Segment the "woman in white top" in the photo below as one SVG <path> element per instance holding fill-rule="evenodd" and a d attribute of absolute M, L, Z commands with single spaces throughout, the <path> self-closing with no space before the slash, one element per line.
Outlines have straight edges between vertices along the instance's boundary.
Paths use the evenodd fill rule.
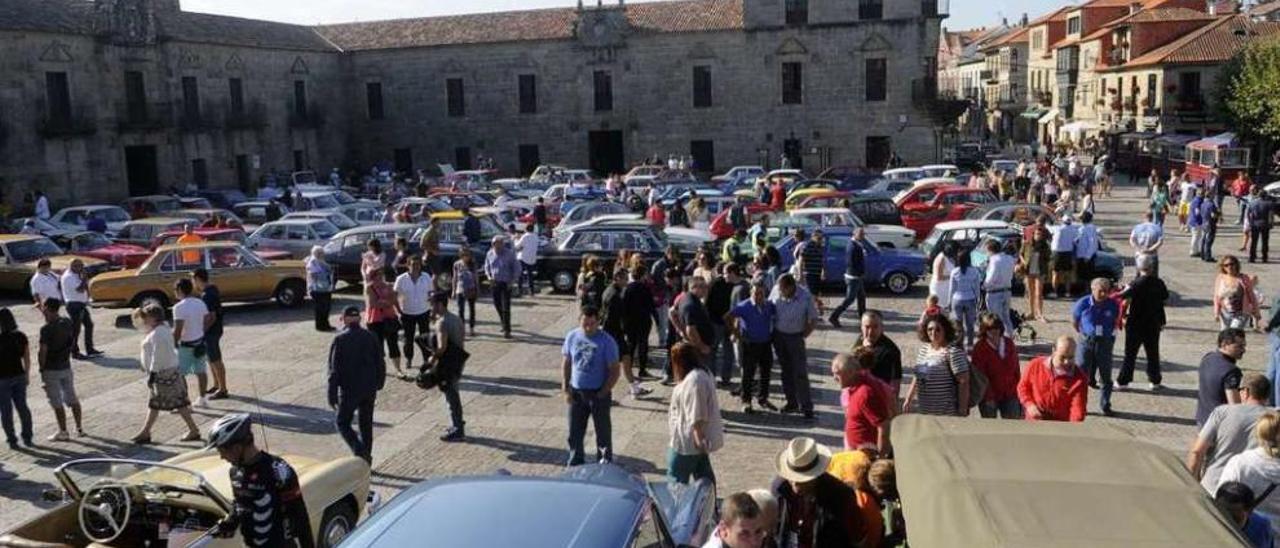
<path fill-rule="evenodd" d="M 950 274 L 955 265 L 952 258 L 956 253 L 956 245 L 951 240 L 942 244 L 942 249 L 933 260 L 930 276 L 929 289 L 929 295 L 938 297 L 938 306 L 944 309 L 950 309 Z"/>
<path fill-rule="evenodd" d="M 688 343 L 680 342 L 671 349 L 671 369 L 678 382 L 671 395 L 668 422 L 669 430 L 668 477 L 677 482 L 685 484 L 705 477 L 714 484 L 715 478 L 709 455 L 723 447 L 724 434 L 714 375 L 700 366 L 694 347 Z"/>
<path fill-rule="evenodd" d="M 178 355 L 172 330 L 165 321 L 165 309 L 151 303 L 133 313 L 134 323 L 147 331 L 142 341 L 140 363 L 142 370 L 148 374 L 147 384 L 150 393 L 147 416 L 141 431 L 130 440 L 136 444 L 151 444 L 151 430 L 161 411 L 177 411 L 188 427 L 188 434 L 179 441 L 199 441 L 201 436 L 192 416 L 186 384 L 178 368 Z"/>
<path fill-rule="evenodd" d="M 1226 464 L 1219 479 L 1218 487 L 1227 482 L 1241 482 L 1251 488 L 1257 497 L 1272 487 L 1280 483 L 1280 412 L 1271 409 L 1258 418 L 1254 431 L 1257 447 L 1231 457 Z M 1280 535 L 1280 498 L 1274 492 L 1259 503 L 1255 511 L 1269 521 L 1274 535 Z"/>

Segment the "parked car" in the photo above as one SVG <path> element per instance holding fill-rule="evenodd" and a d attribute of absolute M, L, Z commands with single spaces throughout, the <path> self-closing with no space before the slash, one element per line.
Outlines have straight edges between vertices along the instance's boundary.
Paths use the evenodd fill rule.
<path fill-rule="evenodd" d="M 579 226 L 574 230 L 563 233 L 541 254 L 539 268 L 541 277 L 551 280 L 554 290 L 563 293 L 571 293 L 575 286 L 583 255 L 594 254 L 611 260 L 621 248 L 641 253 L 649 262 L 660 258 L 665 248 L 664 242 L 654 229 L 641 219 L 628 225 L 597 224 L 590 226 Z"/>
<path fill-rule="evenodd" d="M 236 228 L 194 228 L 192 233 L 201 237 L 206 241 L 231 242 L 243 244 L 247 241 L 247 235 L 243 230 Z M 267 261 L 275 261 L 289 259 L 293 256 L 291 252 L 286 250 L 261 246 L 252 250 L 258 257 Z M 177 238 L 183 235 L 183 231 L 178 230 L 163 233 L 155 237 L 148 249 L 153 250 L 162 246 L 176 244 Z M 148 250 L 148 256 L 152 252 Z"/>
<path fill-rule="evenodd" d="M 134 220 L 147 217 L 160 216 L 183 208 L 178 199 L 172 196 L 164 195 L 150 195 L 146 196 L 131 197 L 125 200 L 120 204 Z"/>
<path fill-rule="evenodd" d="M 258 226 L 272 220 L 268 215 L 270 202 L 265 200 L 254 200 L 256 201 L 243 202 L 235 205 L 232 210 L 242 221 L 245 225 L 246 230 L 254 229 Z M 292 211 L 284 204 L 276 201 L 276 204 L 280 211 L 281 216 L 287 214 Z"/>
<path fill-rule="evenodd" d="M 235 204 L 251 200 L 245 193 L 237 189 L 203 189 L 197 191 L 195 195 L 205 198 L 213 207 L 225 209 L 231 209 Z"/>
<path fill-rule="evenodd" d="M 587 188 L 583 188 L 575 187 L 568 190 L 564 195 L 558 206 L 561 217 L 573 207 L 581 203 L 595 202 L 604 201 L 608 195 L 603 189 Z"/>
<path fill-rule="evenodd" d="M 1041 204 L 1033 204 L 1022 202 L 992 202 L 970 210 L 966 217 L 970 220 L 996 220 L 1023 226 L 1029 226 L 1042 216 L 1046 216 L 1052 221 L 1056 222 L 1057 216 L 1053 209 Z"/>
<path fill-rule="evenodd" d="M 780 180 L 784 186 L 789 186 L 797 181 L 806 179 L 807 177 L 800 169 L 776 169 L 769 172 L 763 176 L 770 185 L 776 180 Z"/>
<path fill-rule="evenodd" d="M 316 210 L 308 211 L 292 212 L 283 216 L 280 220 L 283 221 L 299 219 L 323 219 L 330 222 L 340 230 L 344 230 L 357 227 L 359 224 L 339 211 L 335 210 Z"/>
<path fill-rule="evenodd" d="M 261 226 L 246 239 L 245 246 L 252 250 L 261 247 L 286 250 L 291 253 L 293 258 L 301 259 L 309 256 L 311 247 L 324 244 L 341 230 L 331 222 L 323 219 L 299 219 L 274 221 Z"/>
<path fill-rule="evenodd" d="M 174 301 L 174 282 L 178 277 L 187 276 L 198 268 L 207 268 L 218 282 L 223 298 L 228 301 L 257 301 L 274 299 L 280 306 L 293 307 L 301 305 L 306 294 L 305 279 L 302 261 L 290 260 L 267 262 L 259 258 L 250 250 L 235 242 L 202 242 L 194 244 L 161 246 L 141 267 L 104 273 L 92 279 L 89 284 L 90 300 L 96 306 L 133 308 L 152 302 L 166 308 Z"/>
<path fill-rule="evenodd" d="M 1007 231 L 1011 229 L 1010 224 L 999 220 L 964 220 L 938 223 L 931 232 L 920 244 L 920 249 L 932 263 L 933 259 L 947 242 L 953 242 L 957 247 L 957 251 L 961 253 L 967 253 L 975 248 L 983 237 L 991 233 Z"/>
<path fill-rule="evenodd" d="M 843 191 L 823 189 L 809 189 L 795 192 L 787 198 L 786 204 L 788 209 L 839 207 L 843 201 L 852 197 L 852 193 Z"/>
<path fill-rule="evenodd" d="M 682 181 L 680 182 L 670 183 L 654 186 L 650 190 L 647 202 L 674 203 L 679 197 L 688 193 L 695 193 L 701 191 L 719 192 L 722 196 L 724 192 L 709 184 L 696 181 Z"/>
<path fill-rule="evenodd" d="M 354 203 L 341 206 L 336 210 L 349 218 L 361 226 L 365 226 L 380 223 L 385 209 L 377 204 L 359 203 Z"/>
<path fill-rule="evenodd" d="M 950 164 L 935 164 L 933 165 L 925 165 L 920 167 L 922 173 L 925 178 L 954 178 L 962 173 L 957 166 Z"/>
<path fill-rule="evenodd" d="M 910 179 L 890 179 L 881 177 L 872 182 L 865 190 L 861 191 L 862 194 L 884 194 L 895 195 L 904 190 L 912 188 L 914 181 Z"/>
<path fill-rule="evenodd" d="M 925 274 L 926 258 L 923 253 L 910 249 L 887 249 L 867 245 L 864 249 L 865 267 L 864 283 L 869 287 L 883 287 L 893 294 L 903 294 Z M 843 276 L 847 266 L 849 247 L 853 231 L 849 228 L 825 227 L 826 244 L 824 285 L 843 285 Z M 794 253 L 797 243 L 791 234 L 782 238 L 776 246 L 782 258 L 781 270 L 788 271 L 795 262 Z"/>
<path fill-rule="evenodd" d="M 876 225 L 887 225 L 902 226 L 903 224 L 900 212 L 896 205 L 890 197 L 882 195 L 862 194 L 850 198 L 848 206 L 851 212 L 866 223 Z"/>
<path fill-rule="evenodd" d="M 239 228 L 243 230 L 244 222 L 236 214 L 229 210 L 218 208 L 184 209 L 169 213 L 175 217 L 183 217 L 191 219 L 200 224 L 208 222 L 216 215 L 224 221 L 229 226 Z"/>
<path fill-rule="evenodd" d="M 795 181 L 786 186 L 786 193 L 790 195 L 800 190 L 816 190 L 837 191 L 841 190 L 841 182 L 837 180 L 816 178 Z"/>
<path fill-rule="evenodd" d="M 589 220 L 603 215 L 622 214 L 631 214 L 630 208 L 623 204 L 614 202 L 585 202 L 576 205 L 566 213 L 555 227 L 553 234 L 559 233 L 568 230 L 577 225 Z"/>
<path fill-rule="evenodd" d="M 32 222 L 32 228 L 40 235 L 52 238 L 69 234 L 81 230 L 80 228 L 70 229 L 57 226 L 45 220 L 34 217 L 22 217 L 11 219 L 6 227 L 6 232 L 15 234 L 20 233 L 24 230 L 28 222 Z"/>
<path fill-rule="evenodd" d="M 709 228 L 710 233 L 718 239 L 728 238 L 732 236 L 738 228 L 747 229 L 756 222 L 763 216 L 773 214 L 774 212 L 770 205 L 757 202 L 752 202 L 747 205 L 746 210 L 748 226 L 744 227 L 734 227 L 729 220 L 729 210 L 722 211 L 717 215 L 712 218 Z"/>
<path fill-rule="evenodd" d="M 829 227 L 863 228 L 867 238 L 879 246 L 885 248 L 908 248 L 915 244 L 915 233 L 911 230 L 900 226 L 890 225 L 878 225 L 866 224 L 849 210 L 839 207 L 834 208 L 812 208 L 796 209 L 789 212 L 790 216 L 794 217 L 809 218 L 825 230 Z"/>
<path fill-rule="evenodd" d="M 631 168 L 623 177 L 623 181 L 625 185 L 629 187 L 636 186 L 652 186 L 654 179 L 665 169 L 663 166 L 651 165 L 641 165 Z"/>
<path fill-rule="evenodd" d="M 174 230 L 180 230 L 185 226 L 197 226 L 199 223 L 191 219 L 179 217 L 150 217 L 131 221 L 118 231 L 113 239 L 118 243 L 130 244 L 144 247 L 149 246 L 152 240 L 159 234 Z"/>
<path fill-rule="evenodd" d="M 832 166 L 818 175 L 817 179 L 826 179 L 839 181 L 838 190 L 855 191 L 864 190 L 880 178 L 881 173 L 876 170 L 860 166 L 849 166 Z"/>
<path fill-rule="evenodd" d="M 150 249 L 145 247 L 129 244 L 114 242 L 103 234 L 90 231 L 84 231 L 54 238 L 54 242 L 69 253 L 76 255 L 88 256 L 105 261 L 115 268 L 135 268 L 141 265 L 152 253 Z"/>
<path fill-rule="evenodd" d="M 664 238 L 665 244 L 673 246 L 684 256 L 695 256 L 698 250 L 714 245 L 716 239 L 706 231 L 702 230 L 679 227 L 669 227 L 662 230 L 661 234 Z"/>
<path fill-rule="evenodd" d="M 210 209 L 214 207 L 208 199 L 198 196 L 181 196 L 177 198 L 183 209 Z"/>
<path fill-rule="evenodd" d="M 446 202 L 453 209 L 461 210 L 465 207 L 485 207 L 494 205 L 493 200 L 482 194 L 475 192 L 469 192 L 453 191 L 445 188 L 433 190 L 429 195 L 430 198 L 434 198 Z"/>
<path fill-rule="evenodd" d="M 734 166 L 723 174 L 711 177 L 711 183 L 719 185 L 728 185 L 732 187 L 740 187 L 750 185 L 758 178 L 765 174 L 764 168 L 760 166 Z"/>
<path fill-rule="evenodd" d="M 430 215 L 440 212 L 451 211 L 455 209 L 451 204 L 450 201 L 440 197 L 431 196 L 429 197 L 408 197 L 401 199 L 397 206 L 401 210 L 405 211 L 409 216 L 410 220 L 417 221 L 425 221 Z M 381 224 L 381 214 L 379 214 L 378 223 L 372 224 Z"/>
<path fill-rule="evenodd" d="M 294 195 L 292 210 L 299 211 L 332 210 L 337 208 L 343 205 L 335 195 L 337 191 L 331 189 L 320 191 L 303 191 Z"/>
<path fill-rule="evenodd" d="M 1101 276 L 1109 279 L 1115 286 L 1124 276 L 1124 259 L 1114 252 L 1115 250 L 1104 243 L 1094 258 L 1093 269 L 1093 275 L 1086 279 L 1075 279 L 1075 289 L 1086 289 L 1092 278 Z M 994 231 L 984 234 L 978 244 L 969 251 L 972 264 L 984 275 L 989 256 L 985 249 L 985 241 L 994 240 L 1002 247 L 1012 244 L 1016 250 L 1021 248 L 1023 234 L 1021 230 L 1014 228 Z M 1024 289 L 1024 282 L 1021 277 L 1015 276 L 1012 285 L 1013 290 L 1020 292 Z"/>
<path fill-rule="evenodd" d="M 420 225 L 418 224 L 379 224 L 363 226 L 343 231 L 336 234 L 323 244 L 326 259 L 334 268 L 335 278 L 353 284 L 361 282 L 361 255 L 366 252 L 368 241 L 376 239 L 381 242 L 385 253 L 391 253 L 390 257 L 394 257 L 393 244 L 397 237 L 404 237 L 409 239 L 411 250 L 418 249 L 418 238 L 413 236 Z"/>
<path fill-rule="evenodd" d="M 925 177 L 923 170 L 919 168 L 908 167 L 906 168 L 897 168 L 884 171 L 881 175 L 882 178 L 890 180 L 908 180 L 913 181 Z"/>
<path fill-rule="evenodd" d="M 103 260 L 83 255 L 69 254 L 47 237 L 36 235 L 7 234 L 0 236 L 0 290 L 21 292 L 26 296 L 25 301 L 30 302 L 29 281 L 36 271 L 38 262 L 42 259 L 49 259 L 53 270 L 60 273 L 69 267 L 71 261 L 78 258 L 84 263 L 88 275 L 93 276 L 108 270 L 110 265 Z"/>
<path fill-rule="evenodd" d="M 999 159 L 989 161 L 988 169 L 993 172 L 1002 172 L 1010 176 L 1015 175 L 1019 162 L 1015 160 Z"/>
<path fill-rule="evenodd" d="M 519 546 L 532 548 L 569 547 L 612 548 L 701 546 L 714 534 L 716 497 L 715 484 L 703 479 L 688 485 L 665 481 L 646 483 L 639 477 L 611 464 L 592 464 L 569 468 L 557 477 L 515 476 L 502 472 L 488 476 L 453 477 L 428 480 L 402 492 L 345 538 L 342 548 L 365 548 L 414 545 L 429 537 L 436 546 L 461 547 Z"/>
<path fill-rule="evenodd" d="M 904 226 L 915 231 L 918 238 L 922 239 L 928 236 L 933 227 L 942 222 L 964 219 L 969 211 L 984 204 L 999 201 L 990 191 L 956 186 L 922 185 L 909 190 L 896 202 L 902 214 Z"/>
<path fill-rule="evenodd" d="M 49 218 L 49 222 L 61 228 L 74 231 L 87 230 L 89 221 L 96 218 L 104 222 L 108 232 L 113 234 L 118 231 L 131 220 L 129 214 L 123 209 L 117 206 L 105 205 L 92 205 L 88 206 L 77 206 L 64 208 L 58 211 Z"/>

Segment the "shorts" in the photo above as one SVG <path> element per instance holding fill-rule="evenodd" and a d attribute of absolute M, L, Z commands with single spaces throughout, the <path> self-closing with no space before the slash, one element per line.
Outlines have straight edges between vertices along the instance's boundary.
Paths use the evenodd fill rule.
<path fill-rule="evenodd" d="M 204 339 L 206 350 L 206 359 L 210 362 L 221 362 L 222 356 L 220 344 L 221 338 L 223 334 L 220 330 L 206 332 Z"/>
<path fill-rule="evenodd" d="M 198 374 L 206 374 L 206 361 L 204 357 L 197 357 L 194 348 L 180 344 L 178 347 L 178 368 L 182 375 Z"/>
<path fill-rule="evenodd" d="M 1054 252 L 1053 259 L 1053 270 L 1056 272 L 1070 272 L 1074 267 L 1075 256 L 1073 252 Z"/>
<path fill-rule="evenodd" d="M 74 375 L 71 368 L 41 371 L 40 373 L 46 395 L 51 406 L 55 408 L 61 408 L 65 406 L 73 406 L 79 403 L 74 387 Z"/>
<path fill-rule="evenodd" d="M 614 340 L 618 348 L 619 356 L 629 356 L 631 353 L 631 348 L 628 343 L 627 338 L 623 333 L 605 330 Z"/>

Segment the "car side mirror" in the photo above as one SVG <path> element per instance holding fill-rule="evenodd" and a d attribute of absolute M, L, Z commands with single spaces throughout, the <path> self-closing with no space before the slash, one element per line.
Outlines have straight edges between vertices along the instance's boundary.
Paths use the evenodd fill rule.
<path fill-rule="evenodd" d="M 64 489 L 60 488 L 48 488 L 43 491 L 41 495 L 41 499 L 46 502 L 55 503 L 68 501 L 68 495 Z"/>

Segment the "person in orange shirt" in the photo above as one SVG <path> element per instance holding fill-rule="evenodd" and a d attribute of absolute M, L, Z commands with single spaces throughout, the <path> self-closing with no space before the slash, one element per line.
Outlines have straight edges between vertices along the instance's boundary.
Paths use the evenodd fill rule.
<path fill-rule="evenodd" d="M 184 225 L 184 233 L 176 239 L 176 243 L 181 246 L 196 244 L 205 240 L 205 238 L 193 232 L 193 228 L 191 224 Z M 201 255 L 199 251 L 195 250 L 183 251 L 180 254 L 180 261 L 185 264 L 192 264 L 199 263 L 201 259 Z"/>
<path fill-rule="evenodd" d="M 1024 419 L 1029 420 L 1040 420 L 1082 422 L 1086 415 L 1086 405 L 1088 389 L 1086 375 L 1074 362 L 1075 342 L 1071 337 L 1064 335 L 1057 339 L 1055 349 L 1051 356 L 1040 356 L 1031 361 L 1020 379 L 1017 389 L 1018 397 L 1024 408 Z"/>
<path fill-rule="evenodd" d="M 834 453 L 828 466 L 828 472 L 843 482 L 855 491 L 858 510 L 862 515 L 865 528 L 862 532 L 862 546 L 880 546 L 884 533 L 884 525 L 881 506 L 871 488 L 868 478 L 872 460 L 869 454 L 860 450 L 853 450 Z"/>

